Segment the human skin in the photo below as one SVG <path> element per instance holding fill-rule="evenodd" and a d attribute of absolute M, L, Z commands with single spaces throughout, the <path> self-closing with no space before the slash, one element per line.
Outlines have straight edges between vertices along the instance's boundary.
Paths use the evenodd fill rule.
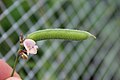
<path fill-rule="evenodd" d="M 17 77 L 10 77 L 5 80 L 23 80 Z"/>
<path fill-rule="evenodd" d="M 21 79 L 18 73 L 15 72 L 13 76 L 14 77 L 10 77 L 11 74 L 13 69 L 7 64 L 4 60 L 0 59 L 0 80 L 21 80 Z"/>

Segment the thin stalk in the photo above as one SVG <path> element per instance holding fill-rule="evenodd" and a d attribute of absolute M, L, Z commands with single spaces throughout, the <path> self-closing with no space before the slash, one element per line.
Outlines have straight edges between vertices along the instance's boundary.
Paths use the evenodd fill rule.
<path fill-rule="evenodd" d="M 11 76 L 12 77 L 13 77 L 16 67 L 17 64 L 19 59 L 19 55 L 17 55 L 16 58 L 13 69 Z"/>
<path fill-rule="evenodd" d="M 17 64 L 20 56 L 20 52 L 22 51 L 24 47 L 23 46 L 23 40 L 24 42 L 23 38 L 23 34 L 21 33 L 19 38 L 20 40 L 20 44 L 19 48 L 18 53 L 15 60 L 12 73 L 11 72 L 11 77 L 13 77 L 16 67 Z"/>

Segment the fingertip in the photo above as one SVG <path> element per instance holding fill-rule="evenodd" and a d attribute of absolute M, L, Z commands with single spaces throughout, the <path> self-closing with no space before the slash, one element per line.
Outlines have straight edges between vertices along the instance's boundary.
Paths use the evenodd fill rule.
<path fill-rule="evenodd" d="M 4 60 L 0 59 L 0 80 L 5 80 L 5 79 L 10 77 L 11 74 L 13 69 L 7 64 Z M 20 77 L 15 71 L 14 77 L 16 77 L 20 78 Z"/>
<path fill-rule="evenodd" d="M 5 79 L 7 80 L 22 80 L 22 79 L 15 77 L 11 77 L 9 78 Z"/>

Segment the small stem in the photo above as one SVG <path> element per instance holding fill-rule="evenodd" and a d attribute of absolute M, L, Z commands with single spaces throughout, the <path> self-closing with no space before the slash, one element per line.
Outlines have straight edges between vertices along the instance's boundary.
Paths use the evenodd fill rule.
<path fill-rule="evenodd" d="M 19 48 L 18 53 L 15 60 L 12 73 L 11 72 L 11 77 L 13 77 L 16 67 L 17 64 L 20 56 L 20 51 L 23 50 L 24 46 L 23 48 L 23 40 L 24 42 L 22 32 L 19 38 L 20 42 L 20 44 Z"/>
<path fill-rule="evenodd" d="M 16 58 L 13 69 L 11 76 L 12 78 L 13 76 L 16 68 L 17 62 L 18 64 L 19 55 L 17 55 Z"/>

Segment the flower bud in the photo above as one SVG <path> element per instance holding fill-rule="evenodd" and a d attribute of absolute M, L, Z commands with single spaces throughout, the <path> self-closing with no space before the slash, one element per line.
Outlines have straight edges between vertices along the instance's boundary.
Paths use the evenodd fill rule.
<path fill-rule="evenodd" d="M 21 54 L 21 58 L 27 60 L 28 58 L 27 54 L 23 53 Z"/>

